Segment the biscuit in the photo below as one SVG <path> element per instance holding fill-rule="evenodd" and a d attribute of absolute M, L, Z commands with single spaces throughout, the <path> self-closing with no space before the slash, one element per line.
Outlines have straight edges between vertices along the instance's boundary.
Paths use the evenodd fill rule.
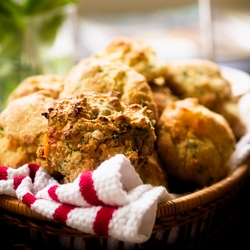
<path fill-rule="evenodd" d="M 171 91 L 181 99 L 192 97 L 198 99 L 200 104 L 201 104 L 212 110 L 218 104 L 222 101 L 232 98 L 231 85 L 227 80 L 222 77 L 220 70 L 217 64 L 213 62 L 208 60 L 196 59 L 191 59 L 187 60 L 178 60 L 167 63 L 166 78 L 166 84 L 171 90 Z"/>
<path fill-rule="evenodd" d="M 150 86 L 153 93 L 154 100 L 156 104 L 158 111 L 158 113 L 159 117 L 162 113 L 165 107 L 169 104 L 177 100 L 179 100 L 179 98 L 175 95 L 172 92 L 167 86 L 162 86 L 155 84 L 151 84 Z"/>
<path fill-rule="evenodd" d="M 21 97 L 10 102 L 0 115 L 0 127 L 1 131 L 0 136 L 0 164 L 14 168 L 18 168 L 24 164 L 32 162 L 41 165 L 49 174 L 54 174 L 54 171 L 47 164 L 40 161 L 37 157 L 36 152 L 39 145 L 43 145 L 44 139 L 47 129 L 47 119 L 41 114 L 47 111 L 52 104 L 54 100 L 53 98 L 45 96 L 40 93 L 36 93 Z"/>
<path fill-rule="evenodd" d="M 159 59 L 155 51 L 151 45 L 145 41 L 138 38 L 132 37 L 118 36 L 114 36 L 111 40 L 103 50 L 94 54 L 93 57 L 98 58 L 107 59 L 114 62 L 122 62 L 136 70 L 138 72 L 145 76 L 145 77 L 149 83 L 160 77 L 164 77 L 166 70 L 166 66 L 164 61 Z"/>
<path fill-rule="evenodd" d="M 228 122 L 235 136 L 236 140 L 239 140 L 247 131 L 247 126 L 245 122 L 243 120 L 240 115 L 238 104 L 235 101 L 231 100 L 227 100 L 229 101 L 225 101 L 218 104 L 214 109 L 215 112 L 222 115 Z"/>
<path fill-rule="evenodd" d="M 158 112 L 157 107 L 154 101 L 152 91 L 144 76 L 140 74 L 133 69 L 126 65 L 121 63 L 117 63 L 106 60 L 97 60 L 93 58 L 84 58 L 70 70 L 65 78 L 64 83 L 63 89 L 59 96 L 61 98 L 73 94 L 78 91 L 86 92 L 90 91 L 94 91 L 100 93 L 107 93 L 111 90 L 122 93 L 120 99 L 124 104 L 128 105 L 136 103 L 147 107 L 154 112 L 155 118 L 156 120 L 158 117 Z"/>
<path fill-rule="evenodd" d="M 37 156 L 33 154 L 29 154 L 25 148 L 20 146 L 12 150 L 8 148 L 8 144 L 9 142 L 7 137 L 3 130 L 0 133 L 0 165 L 3 166 L 7 166 L 13 168 L 17 168 L 27 163 L 34 161 L 36 157 Z"/>
<path fill-rule="evenodd" d="M 168 189 L 167 178 L 168 180 L 166 172 L 163 170 L 157 151 L 154 149 L 153 153 L 150 156 L 146 157 L 146 159 L 143 167 L 140 168 L 138 172 L 140 177 L 142 180 L 144 184 L 150 184 L 154 186 L 162 186 Z"/>
<path fill-rule="evenodd" d="M 235 138 L 231 129 L 228 123 L 223 116 L 211 111 L 202 105 L 199 104 L 197 99 L 193 98 L 187 98 L 187 99 L 176 101 L 169 105 L 165 108 L 156 125 L 157 144 L 157 151 L 169 178 L 178 180 L 182 183 L 191 184 L 195 188 L 201 188 L 212 184 L 227 176 L 230 170 L 228 162 L 231 155 L 235 148 Z"/>
<path fill-rule="evenodd" d="M 60 91 L 61 93 L 64 78 L 56 75 L 34 75 L 36 76 L 31 76 L 24 79 L 10 94 L 7 100 L 7 104 L 11 101 L 18 98 L 31 94 L 38 92 L 53 98 L 53 99 L 57 99 L 59 96 Z"/>
<path fill-rule="evenodd" d="M 156 138 L 154 125 L 155 123 L 153 112 L 147 108 L 138 104 L 124 105 L 119 99 L 119 93 L 112 91 L 106 94 L 102 94 L 95 92 L 78 92 L 70 96 L 56 100 L 54 103 L 44 115 L 48 120 L 48 127 L 44 145 L 38 148 L 37 154 L 39 158 L 47 161 L 49 165 L 64 176 L 64 182 L 71 182 L 83 171 L 96 169 L 102 162 L 119 153 L 124 154 L 135 168 L 137 172 L 144 164 L 146 157 L 152 154 Z"/>

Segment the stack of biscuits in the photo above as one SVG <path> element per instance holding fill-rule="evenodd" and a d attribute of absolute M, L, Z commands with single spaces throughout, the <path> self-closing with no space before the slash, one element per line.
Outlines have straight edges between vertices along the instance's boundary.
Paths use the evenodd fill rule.
<path fill-rule="evenodd" d="M 137 38 L 118 36 L 112 39 L 103 50 L 81 60 L 63 77 L 52 75 L 39 75 L 27 77 L 9 96 L 5 108 L 0 114 L 0 164 L 14 168 L 17 168 L 28 162 L 34 162 L 40 165 L 50 174 L 64 183 L 73 182 L 81 172 L 98 168 L 99 164 L 117 154 L 123 153 L 130 161 L 141 178 L 143 182 L 155 186 L 164 186 L 171 192 L 185 192 L 208 186 L 226 177 L 230 172 L 229 159 L 235 148 L 237 142 L 246 132 L 246 126 L 240 117 L 237 106 L 237 101 L 232 94 L 230 82 L 223 78 L 218 65 L 211 61 L 200 59 L 193 59 L 173 61 L 164 61 L 159 58 L 151 46 L 144 41 Z"/>

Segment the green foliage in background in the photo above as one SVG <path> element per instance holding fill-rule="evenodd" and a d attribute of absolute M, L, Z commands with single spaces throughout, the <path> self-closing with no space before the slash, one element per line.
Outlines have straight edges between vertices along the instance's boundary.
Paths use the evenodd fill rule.
<path fill-rule="evenodd" d="M 53 12 L 60 11 L 60 8 L 70 4 L 77 4 L 77 0 L 0 0 L 0 86 L 1 84 L 0 93 L 0 112 L 4 104 L 6 97 L 20 82 L 20 81 L 28 76 L 41 73 L 38 64 L 36 68 L 23 61 L 23 52 L 28 53 L 29 57 L 35 61 L 37 56 L 34 46 L 38 46 L 37 43 L 49 46 L 56 36 L 56 32 L 63 20 L 63 14 L 54 15 Z M 30 32 L 34 31 L 34 36 L 31 40 L 29 36 L 27 39 L 27 30 Z M 40 16 L 48 16 L 48 18 L 44 18 L 39 21 Z"/>
<path fill-rule="evenodd" d="M 38 16 L 47 12 L 52 11 L 59 7 L 62 7 L 68 4 L 73 3 L 77 3 L 77 0 L 22 0 L 1 0 L 0 3 L 0 54 L 1 58 L 6 58 L 15 60 L 19 60 L 21 54 L 23 37 L 25 28 L 26 22 L 29 18 Z M 53 39 L 56 30 L 62 21 L 60 17 L 55 16 L 54 20 L 50 18 L 50 22 L 46 22 L 42 25 L 39 31 L 41 41 L 48 42 Z"/>

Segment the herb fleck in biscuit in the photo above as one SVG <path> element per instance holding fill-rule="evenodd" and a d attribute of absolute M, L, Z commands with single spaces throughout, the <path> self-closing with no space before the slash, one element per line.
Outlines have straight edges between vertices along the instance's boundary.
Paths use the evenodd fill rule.
<path fill-rule="evenodd" d="M 232 96 L 230 83 L 222 77 L 220 70 L 217 64 L 213 62 L 208 60 L 196 59 L 192 59 L 188 60 L 179 60 L 167 63 L 166 78 L 166 83 L 175 95 L 176 95 L 181 99 L 192 97 L 197 98 L 201 104 L 212 110 L 220 102 L 231 98 Z"/>
<path fill-rule="evenodd" d="M 172 91 L 176 95 L 181 99 L 192 97 L 198 99 L 200 104 L 221 115 L 226 119 L 232 129 L 236 139 L 238 140 L 246 131 L 246 126 L 241 119 L 238 111 L 237 103 L 232 95 L 231 85 L 222 75 L 219 66 L 215 63 L 209 60 L 195 59 L 190 59 L 188 60 L 181 60 L 168 63 L 168 69 L 166 75 L 166 84 Z"/>
<path fill-rule="evenodd" d="M 211 111 L 202 105 L 198 104 L 197 99 L 192 98 L 188 98 L 183 100 L 173 102 L 165 108 L 156 126 L 157 142 L 157 150 L 162 161 L 169 178 L 179 180 L 183 183 L 187 183 L 194 184 L 195 188 L 201 188 L 205 186 L 210 185 L 226 177 L 229 172 L 230 168 L 228 161 L 235 148 L 235 139 L 232 131 L 229 125 L 223 116 Z"/>
<path fill-rule="evenodd" d="M 120 102 L 118 93 L 112 91 L 106 94 L 102 94 L 94 92 L 78 92 L 70 96 L 56 100 L 54 104 L 44 116 L 48 118 L 48 128 L 44 146 L 39 148 L 37 153 L 39 158 L 46 160 L 48 164 L 65 177 L 63 182 L 71 182 L 82 172 L 86 170 L 93 170 L 99 166 L 102 162 L 119 153 L 123 154 L 127 157 L 138 172 L 144 166 L 145 158 L 153 152 L 154 144 L 156 139 L 154 126 L 155 122 L 153 114 L 151 110 L 138 104 L 134 104 L 127 106 Z"/>

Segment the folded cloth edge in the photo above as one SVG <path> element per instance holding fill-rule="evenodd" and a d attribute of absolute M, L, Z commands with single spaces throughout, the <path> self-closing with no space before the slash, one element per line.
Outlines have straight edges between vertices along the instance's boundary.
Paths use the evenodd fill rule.
<path fill-rule="evenodd" d="M 119 180 L 122 181 L 127 176 L 133 180 L 137 180 L 135 184 L 129 184 L 127 188 L 121 183 L 120 187 L 123 188 L 122 192 L 126 192 L 129 186 L 134 188 L 128 192 L 128 203 L 120 206 L 111 206 L 105 203 L 101 204 L 93 205 L 87 208 L 69 204 L 61 203 L 56 200 L 43 200 L 43 198 L 39 198 L 35 195 L 39 188 L 47 188 L 35 182 L 43 181 L 43 178 L 49 178 L 49 180 L 45 180 L 48 186 L 57 185 L 51 176 L 47 175 L 41 167 L 33 164 L 27 164 L 23 166 L 23 172 L 20 172 L 20 177 L 14 173 L 16 169 L 11 169 L 7 167 L 0 167 L 0 194 L 11 194 L 5 184 L 8 182 L 9 189 L 16 191 L 16 196 L 33 210 L 47 217 L 68 225 L 68 226 L 82 231 L 85 233 L 110 236 L 126 242 L 137 243 L 141 243 L 145 241 L 149 238 L 154 225 L 157 206 L 158 201 L 166 201 L 173 198 L 164 187 L 155 187 L 143 184 L 133 167 L 131 168 L 132 172 L 127 170 L 120 172 Z M 113 169 L 111 165 L 106 164 L 109 172 L 113 170 L 120 171 L 120 166 Z M 130 199 L 135 188 L 138 189 L 136 194 L 136 198 Z M 125 162 L 118 160 L 115 164 L 121 165 Z M 124 158 L 124 155 L 117 155 L 116 157 Z M 13 180 L 9 179 L 14 176 Z M 108 185 L 108 179 L 106 184 Z M 8 175 L 8 170 L 10 174 Z"/>

